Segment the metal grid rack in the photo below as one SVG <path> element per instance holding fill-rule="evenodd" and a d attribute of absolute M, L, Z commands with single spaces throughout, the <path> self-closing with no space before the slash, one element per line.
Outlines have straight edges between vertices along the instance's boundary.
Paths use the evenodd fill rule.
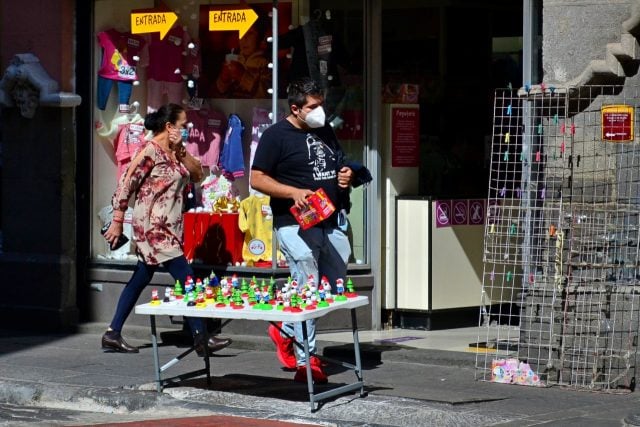
<path fill-rule="evenodd" d="M 512 378 L 496 378 L 496 367 L 508 359 L 513 365 L 524 362 L 537 379 L 536 385 L 561 385 L 579 389 L 613 391 L 634 390 L 638 332 L 640 281 L 639 263 L 640 191 L 640 148 L 637 138 L 629 142 L 605 142 L 602 135 L 601 106 L 621 104 L 637 107 L 640 98 L 639 87 L 603 86 L 557 89 L 539 86 L 534 89 L 496 91 L 487 216 L 484 239 L 484 268 L 481 311 L 476 361 L 476 377 L 481 380 L 520 383 L 514 376 L 527 374 L 516 370 Z"/>

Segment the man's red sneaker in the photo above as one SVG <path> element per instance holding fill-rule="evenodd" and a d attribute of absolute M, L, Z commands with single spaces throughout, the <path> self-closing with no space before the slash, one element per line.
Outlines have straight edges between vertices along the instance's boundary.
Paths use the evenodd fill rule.
<path fill-rule="evenodd" d="M 297 364 L 295 355 L 293 349 L 293 339 L 282 337 L 279 330 L 274 325 L 270 325 L 268 329 L 268 333 L 271 339 L 274 343 L 276 347 L 276 353 L 279 360 L 284 367 L 290 369 L 295 369 Z"/>
<path fill-rule="evenodd" d="M 312 380 L 313 378 L 314 383 L 320 384 L 324 384 L 328 382 L 328 376 L 323 372 L 321 367 L 316 365 L 311 364 Z M 303 383 L 307 383 L 307 377 L 306 366 L 298 366 L 296 373 L 294 377 L 294 381 Z"/>
<path fill-rule="evenodd" d="M 310 362 L 312 366 L 325 367 L 329 364 L 323 361 L 319 358 L 315 356 L 311 356 L 310 358 Z"/>

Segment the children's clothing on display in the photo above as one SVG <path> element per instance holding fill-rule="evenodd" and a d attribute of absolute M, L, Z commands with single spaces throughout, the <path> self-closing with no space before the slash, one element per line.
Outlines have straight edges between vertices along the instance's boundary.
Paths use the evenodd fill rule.
<path fill-rule="evenodd" d="M 184 87 L 183 75 L 190 74 L 191 70 L 185 69 L 185 61 L 186 55 L 182 55 L 188 50 L 188 45 L 191 40 L 188 32 L 181 26 L 174 26 L 161 41 L 158 33 L 147 34 L 146 39 L 148 43 L 149 59 L 149 64 L 147 68 L 147 103 L 150 111 L 156 111 L 163 103 L 163 96 L 167 96 L 168 102 L 181 104 Z M 161 81 L 163 84 L 152 83 Z"/>
<path fill-rule="evenodd" d="M 224 173 L 229 174 L 236 178 L 243 177 L 245 173 L 243 149 L 242 144 L 242 133 L 244 129 L 242 122 L 238 116 L 232 113 L 229 117 L 227 129 L 220 159 L 220 166 Z"/>
<path fill-rule="evenodd" d="M 115 155 L 118 167 L 118 178 L 124 173 L 125 173 L 131 161 L 139 150 L 145 143 L 144 133 L 145 131 L 144 120 L 140 120 L 134 122 L 128 123 L 120 127 L 115 143 Z"/>
<path fill-rule="evenodd" d="M 256 195 L 252 195 L 240 202 L 238 224 L 241 231 L 245 233 L 242 255 L 244 261 L 249 262 L 266 261 L 271 260 L 272 254 L 272 236 L 273 216 L 271 212 L 269 196 L 264 195 L 260 196 Z"/>
<path fill-rule="evenodd" d="M 98 75 L 97 84 L 97 105 L 99 109 L 104 111 L 108 102 L 108 99 L 114 84 L 115 83 L 118 89 L 118 101 L 119 105 L 128 105 L 130 100 L 133 88 L 132 82 L 118 81 L 112 80 L 99 76 Z"/>
<path fill-rule="evenodd" d="M 186 150 L 195 157 L 200 159 L 202 165 L 212 169 L 218 166 L 222 139 L 225 134 L 227 124 L 225 115 L 219 111 L 213 110 L 202 109 L 200 110 L 187 110 L 187 121 L 193 124 L 189 131 L 189 135 L 186 145 Z"/>
<path fill-rule="evenodd" d="M 147 78 L 158 81 L 171 82 L 183 82 L 182 74 L 187 74 L 189 70 L 184 70 L 185 55 L 182 54 L 188 49 L 187 46 L 191 39 L 188 32 L 181 26 L 174 26 L 161 41 L 158 33 L 151 33 L 146 36 L 149 44 L 149 64 L 147 70 Z"/>
<path fill-rule="evenodd" d="M 252 117 L 252 129 L 250 149 L 250 162 L 249 167 L 250 169 L 253 162 L 254 156 L 261 136 L 265 129 L 269 127 L 272 123 L 272 120 L 269 118 L 270 110 L 265 109 L 257 107 L 254 107 Z"/>
<path fill-rule="evenodd" d="M 115 117 L 108 128 L 103 126 L 97 129 L 97 133 L 102 137 L 107 139 L 113 143 L 115 156 L 118 168 L 118 179 L 126 170 L 131 160 L 140 148 L 145 142 L 145 136 L 144 119 L 138 114 L 123 114 Z"/>
<path fill-rule="evenodd" d="M 289 31 L 279 37 L 279 48 L 293 48 L 293 53 L 291 65 L 289 72 L 289 81 L 295 80 L 302 77 L 310 76 L 323 88 L 340 85 L 340 77 L 336 65 L 345 63 L 348 57 L 342 43 L 337 42 L 329 21 L 323 18 L 315 18 L 304 24 Z"/>
<path fill-rule="evenodd" d="M 98 32 L 97 36 L 99 44 L 102 49 L 102 59 L 98 74 L 97 104 L 99 109 L 104 110 L 114 81 L 118 82 L 119 98 L 119 104 L 128 104 L 131 95 L 132 83 L 138 79 L 137 67 L 146 65 L 147 59 L 146 43 L 142 37 L 128 33 L 118 31 L 114 29 Z"/>
<path fill-rule="evenodd" d="M 180 105 L 182 101 L 182 97 L 184 89 L 184 84 L 181 82 L 168 82 L 152 80 L 147 80 L 147 98 L 148 112 L 152 112 L 156 110 L 166 102 L 164 100 L 166 96 L 167 102 L 175 103 Z"/>

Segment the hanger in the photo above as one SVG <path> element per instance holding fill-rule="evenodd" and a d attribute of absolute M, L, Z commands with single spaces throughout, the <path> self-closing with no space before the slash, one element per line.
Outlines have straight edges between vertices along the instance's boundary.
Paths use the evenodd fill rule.
<path fill-rule="evenodd" d="M 138 115 L 138 111 L 140 104 L 138 101 L 134 101 L 131 105 L 130 103 L 129 112 L 125 114 L 127 119 L 130 123 L 135 122 L 142 120 L 142 116 Z"/>
<path fill-rule="evenodd" d="M 134 101 L 133 103 L 129 105 L 129 108 L 127 113 L 126 114 L 127 117 L 130 117 L 135 115 L 138 111 L 139 103 L 138 101 Z"/>

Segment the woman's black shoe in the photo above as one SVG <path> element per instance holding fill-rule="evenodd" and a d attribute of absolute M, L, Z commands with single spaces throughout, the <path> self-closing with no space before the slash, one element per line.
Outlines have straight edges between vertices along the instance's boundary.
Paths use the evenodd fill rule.
<path fill-rule="evenodd" d="M 118 332 L 112 331 L 107 331 L 102 337 L 102 350 L 106 352 L 136 353 L 139 353 L 139 348 L 128 345 L 126 342 Z"/>
<path fill-rule="evenodd" d="M 233 341 L 229 338 L 218 338 L 211 336 L 207 341 L 208 350 L 210 354 L 214 352 L 218 351 L 230 345 Z M 199 357 L 204 357 L 205 354 L 203 345 L 204 337 L 201 335 L 197 335 L 194 340 L 195 348 L 196 352 Z"/>

